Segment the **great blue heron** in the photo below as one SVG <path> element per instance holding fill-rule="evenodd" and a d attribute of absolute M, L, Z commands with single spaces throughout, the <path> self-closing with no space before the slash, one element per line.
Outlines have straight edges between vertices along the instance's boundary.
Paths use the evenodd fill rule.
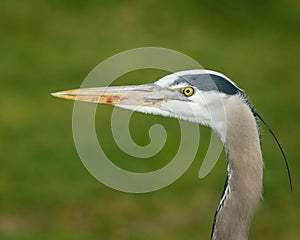
<path fill-rule="evenodd" d="M 261 148 L 259 125 L 257 121 L 257 117 L 261 119 L 268 129 L 277 143 L 284 157 L 290 181 L 290 174 L 285 156 L 280 145 L 272 131 L 251 105 L 242 89 L 225 76 L 217 72 L 206 70 L 189 70 L 174 73 L 166 76 L 151 84 L 147 84 L 131 86 L 117 86 L 71 90 L 53 93 L 54 96 L 66 99 L 106 104 L 112 104 L 119 107 L 136 111 L 182 119 L 209 126 L 217 132 L 224 144 L 227 156 L 227 178 L 222 196 L 215 215 L 211 238 L 215 240 L 239 240 L 248 239 L 249 228 L 257 204 L 261 198 L 263 174 L 263 162 Z"/>

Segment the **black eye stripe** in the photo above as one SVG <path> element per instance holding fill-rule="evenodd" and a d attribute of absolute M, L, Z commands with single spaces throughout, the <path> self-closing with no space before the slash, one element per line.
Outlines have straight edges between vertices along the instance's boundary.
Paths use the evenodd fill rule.
<path fill-rule="evenodd" d="M 188 75 L 177 76 L 179 77 L 173 84 L 175 85 L 185 83 L 191 86 L 193 86 L 201 90 L 202 91 L 216 91 L 230 95 L 241 94 L 243 95 L 243 92 L 229 81 L 223 77 L 212 74 L 192 74 L 190 75 L 186 74 Z"/>

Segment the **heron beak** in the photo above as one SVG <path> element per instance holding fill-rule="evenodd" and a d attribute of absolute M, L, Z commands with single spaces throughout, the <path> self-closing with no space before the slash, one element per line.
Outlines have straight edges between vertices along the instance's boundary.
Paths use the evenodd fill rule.
<path fill-rule="evenodd" d="M 94 103 L 119 105 L 142 106 L 154 106 L 158 103 L 165 100 L 171 99 L 174 91 L 169 89 L 165 89 L 155 84 L 142 84 L 144 85 L 121 86 L 116 86 L 93 88 L 88 88 L 69 90 L 53 93 L 50 95 L 61 98 L 71 100 L 89 102 Z"/>

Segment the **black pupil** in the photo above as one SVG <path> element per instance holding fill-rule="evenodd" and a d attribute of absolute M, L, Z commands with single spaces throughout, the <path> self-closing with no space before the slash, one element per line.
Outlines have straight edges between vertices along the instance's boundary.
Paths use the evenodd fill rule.
<path fill-rule="evenodd" d="M 190 93 L 190 90 L 188 89 L 187 88 L 186 93 Z"/>

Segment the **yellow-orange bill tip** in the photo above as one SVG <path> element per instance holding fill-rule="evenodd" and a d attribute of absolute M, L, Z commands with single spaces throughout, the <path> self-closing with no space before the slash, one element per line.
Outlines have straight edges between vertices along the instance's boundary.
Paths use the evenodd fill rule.
<path fill-rule="evenodd" d="M 70 91 L 61 91 L 59 92 L 51 93 L 52 96 L 65 99 L 72 100 L 76 100 L 76 95 L 70 93 Z"/>

